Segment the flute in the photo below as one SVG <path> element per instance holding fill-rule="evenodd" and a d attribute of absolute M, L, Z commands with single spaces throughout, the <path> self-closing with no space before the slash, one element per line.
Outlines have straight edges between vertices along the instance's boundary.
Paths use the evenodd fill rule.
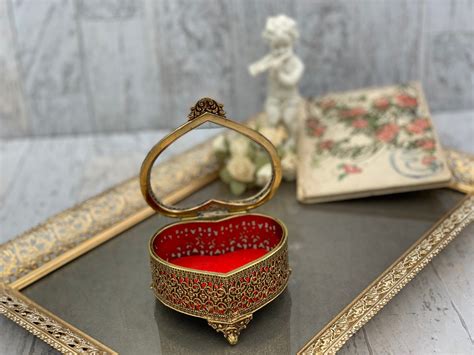
<path fill-rule="evenodd" d="M 277 57 L 272 54 L 267 55 L 258 61 L 254 63 L 249 66 L 249 71 L 252 76 L 255 76 L 267 71 L 267 70 L 281 66 L 285 60 L 291 56 L 291 52 L 287 52 L 284 54 Z"/>

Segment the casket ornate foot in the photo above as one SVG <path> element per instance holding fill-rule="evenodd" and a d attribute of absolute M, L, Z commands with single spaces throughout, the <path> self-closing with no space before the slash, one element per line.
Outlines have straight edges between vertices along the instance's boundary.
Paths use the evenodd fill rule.
<path fill-rule="evenodd" d="M 239 336 L 241 331 L 246 328 L 246 327 L 253 318 L 252 314 L 250 314 L 230 322 L 219 321 L 208 319 L 208 324 L 214 329 L 218 332 L 222 332 L 224 336 L 231 345 L 235 345 L 238 341 Z"/>

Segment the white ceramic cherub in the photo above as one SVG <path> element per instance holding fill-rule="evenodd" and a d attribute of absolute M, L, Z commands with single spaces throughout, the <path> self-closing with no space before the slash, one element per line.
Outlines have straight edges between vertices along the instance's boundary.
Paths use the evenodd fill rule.
<path fill-rule="evenodd" d="M 298 113 L 301 100 L 298 88 L 298 83 L 302 76 L 304 69 L 304 63 L 293 53 L 293 44 L 299 35 L 295 20 L 283 15 L 272 17 L 268 17 L 265 29 L 262 34 L 263 38 L 267 41 L 270 47 L 270 53 L 258 61 L 249 66 L 249 72 L 253 77 L 267 71 L 269 72 L 268 79 L 268 89 L 267 98 L 265 104 L 265 110 L 269 124 L 275 126 L 281 123 L 285 123 L 290 135 L 290 142 L 294 144 L 296 137 L 298 126 Z"/>

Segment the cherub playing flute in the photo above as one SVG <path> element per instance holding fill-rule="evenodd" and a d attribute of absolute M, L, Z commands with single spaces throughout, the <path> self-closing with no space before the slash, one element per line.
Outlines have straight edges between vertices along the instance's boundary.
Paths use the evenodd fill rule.
<path fill-rule="evenodd" d="M 275 126 L 281 123 L 285 124 L 290 134 L 290 144 L 294 144 L 296 137 L 298 126 L 298 119 L 297 115 L 299 110 L 300 98 L 298 87 L 298 83 L 302 76 L 304 69 L 304 63 L 293 53 L 293 45 L 299 34 L 294 20 L 284 15 L 267 18 L 266 27 L 262 34 L 263 38 L 268 42 L 271 49 L 270 53 L 258 61 L 249 66 L 249 71 L 252 77 L 268 71 L 268 89 L 267 98 L 265 104 L 265 110 L 269 124 Z"/>

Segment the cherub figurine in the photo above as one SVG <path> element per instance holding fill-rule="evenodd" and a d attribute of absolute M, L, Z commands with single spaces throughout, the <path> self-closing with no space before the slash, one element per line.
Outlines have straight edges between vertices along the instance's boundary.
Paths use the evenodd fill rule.
<path fill-rule="evenodd" d="M 291 145 L 295 143 L 298 126 L 298 112 L 301 98 L 299 94 L 298 83 L 302 76 L 304 69 L 304 63 L 293 53 L 293 45 L 299 34 L 294 20 L 284 15 L 272 17 L 268 17 L 265 29 L 262 34 L 263 38 L 267 41 L 271 49 L 270 53 L 258 61 L 249 66 L 249 72 L 253 77 L 267 71 L 269 72 L 268 81 L 268 89 L 267 98 L 265 104 L 265 110 L 269 125 L 276 126 L 280 123 L 284 123 L 289 132 Z"/>

